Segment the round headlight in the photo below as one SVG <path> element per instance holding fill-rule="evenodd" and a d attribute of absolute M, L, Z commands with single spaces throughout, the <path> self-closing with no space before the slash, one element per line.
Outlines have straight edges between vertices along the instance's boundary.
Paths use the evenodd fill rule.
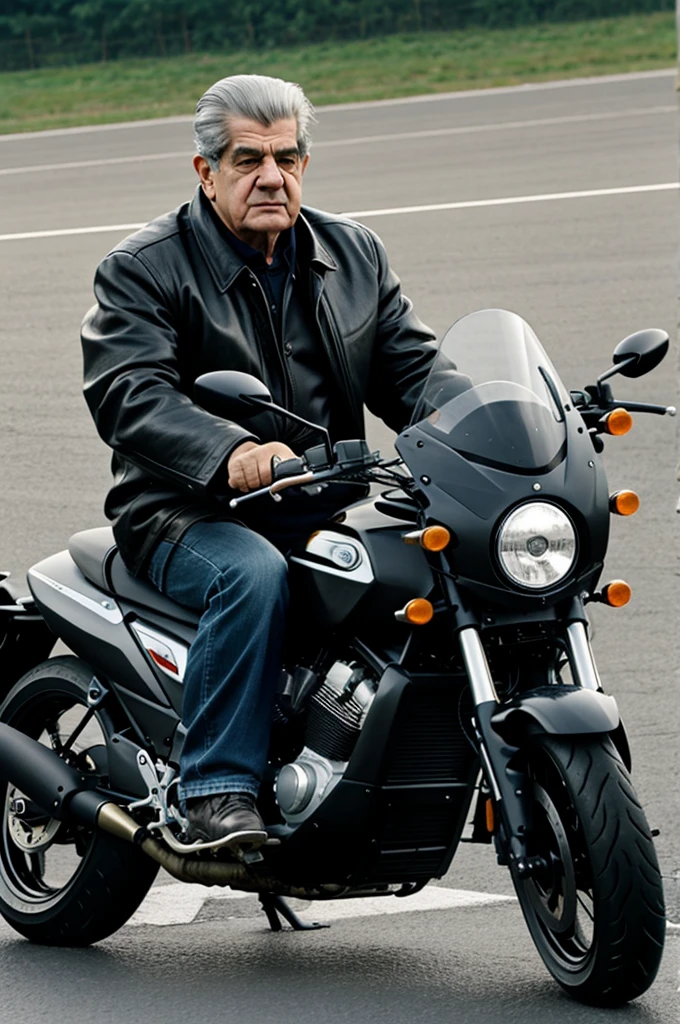
<path fill-rule="evenodd" d="M 526 588 L 539 589 L 553 586 L 565 578 L 573 567 L 576 557 L 576 534 L 572 522 L 562 509 L 546 502 L 528 502 L 515 509 L 503 522 L 498 533 L 497 550 L 499 562 L 503 571 L 512 582 Z"/>

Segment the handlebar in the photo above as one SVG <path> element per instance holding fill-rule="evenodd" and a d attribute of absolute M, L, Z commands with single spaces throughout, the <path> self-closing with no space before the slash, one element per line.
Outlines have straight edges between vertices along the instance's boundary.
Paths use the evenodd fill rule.
<path fill-rule="evenodd" d="M 661 415 L 675 416 L 677 411 L 675 406 L 664 406 L 644 403 L 625 401 L 615 403 L 619 406 L 631 412 L 643 412 Z"/>
<path fill-rule="evenodd" d="M 581 391 L 572 390 L 570 394 L 574 406 L 581 414 L 588 426 L 599 432 L 600 420 L 615 408 L 622 408 L 630 412 L 635 412 L 675 416 L 677 411 L 674 406 L 668 406 L 624 400 L 614 399 L 610 386 L 601 384 L 590 386 Z"/>
<path fill-rule="evenodd" d="M 277 501 L 281 500 L 281 492 L 290 487 L 339 482 L 358 478 L 364 480 L 369 478 L 372 470 L 385 469 L 395 462 L 386 463 L 381 460 L 380 452 L 370 452 L 365 440 L 338 442 L 334 447 L 335 462 L 330 466 L 327 462 L 319 463 L 317 449 L 312 449 L 301 458 L 297 457 L 281 461 L 274 466 L 272 483 L 264 487 L 246 493 L 229 501 L 229 508 L 236 508 L 244 502 L 266 495 Z"/>

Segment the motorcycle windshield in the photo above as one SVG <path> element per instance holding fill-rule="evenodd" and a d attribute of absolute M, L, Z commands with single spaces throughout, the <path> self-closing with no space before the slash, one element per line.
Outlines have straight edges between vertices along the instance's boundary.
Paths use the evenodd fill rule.
<path fill-rule="evenodd" d="M 471 461 L 519 473 L 547 472 L 559 463 L 566 455 L 566 429 L 564 407 L 570 399 L 553 366 L 532 329 L 520 316 L 506 310 L 488 309 L 469 314 L 454 324 L 443 338 L 411 421 Z"/>

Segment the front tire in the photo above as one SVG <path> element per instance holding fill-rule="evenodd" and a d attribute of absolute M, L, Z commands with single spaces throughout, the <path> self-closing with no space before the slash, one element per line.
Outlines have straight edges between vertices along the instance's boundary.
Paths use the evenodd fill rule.
<path fill-rule="evenodd" d="M 535 742 L 528 756 L 527 772 L 532 790 L 532 825 L 528 840 L 528 855 L 543 858 L 544 865 L 529 880 L 512 875 L 521 908 L 539 954 L 556 981 L 577 1000 L 595 1006 L 619 1006 L 644 993 L 654 981 L 661 959 L 665 934 L 665 915 L 661 875 L 649 828 L 627 772 L 609 738 L 603 737 L 574 739 L 543 736 Z"/>
<path fill-rule="evenodd" d="M 136 847 L 102 832 L 48 818 L 33 804 L 21 812 L 16 809 L 28 801 L 12 785 L 0 781 L 0 913 L 13 928 L 32 942 L 60 946 L 86 946 L 110 936 L 132 916 L 146 895 L 158 871 L 158 865 Z M 107 767 L 106 740 L 115 729 L 107 711 L 98 709 L 69 748 L 67 743 L 88 710 L 87 695 L 93 673 L 84 663 L 73 657 L 58 657 L 36 666 L 13 687 L 0 709 L 0 720 L 63 753 L 76 762 L 79 771 L 95 773 L 105 784 Z"/>

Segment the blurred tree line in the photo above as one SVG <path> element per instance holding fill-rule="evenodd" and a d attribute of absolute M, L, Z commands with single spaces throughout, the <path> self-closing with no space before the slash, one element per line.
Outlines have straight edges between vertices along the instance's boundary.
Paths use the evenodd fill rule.
<path fill-rule="evenodd" d="M 223 0 L 222 4 L 211 0 L 0 0 L 0 71 L 110 60 L 125 57 L 176 55 L 180 53 L 270 48 L 315 42 L 347 40 L 421 31 L 452 30 L 475 26 L 497 28 L 542 22 L 569 21 L 674 9 L 675 0 Z"/>

